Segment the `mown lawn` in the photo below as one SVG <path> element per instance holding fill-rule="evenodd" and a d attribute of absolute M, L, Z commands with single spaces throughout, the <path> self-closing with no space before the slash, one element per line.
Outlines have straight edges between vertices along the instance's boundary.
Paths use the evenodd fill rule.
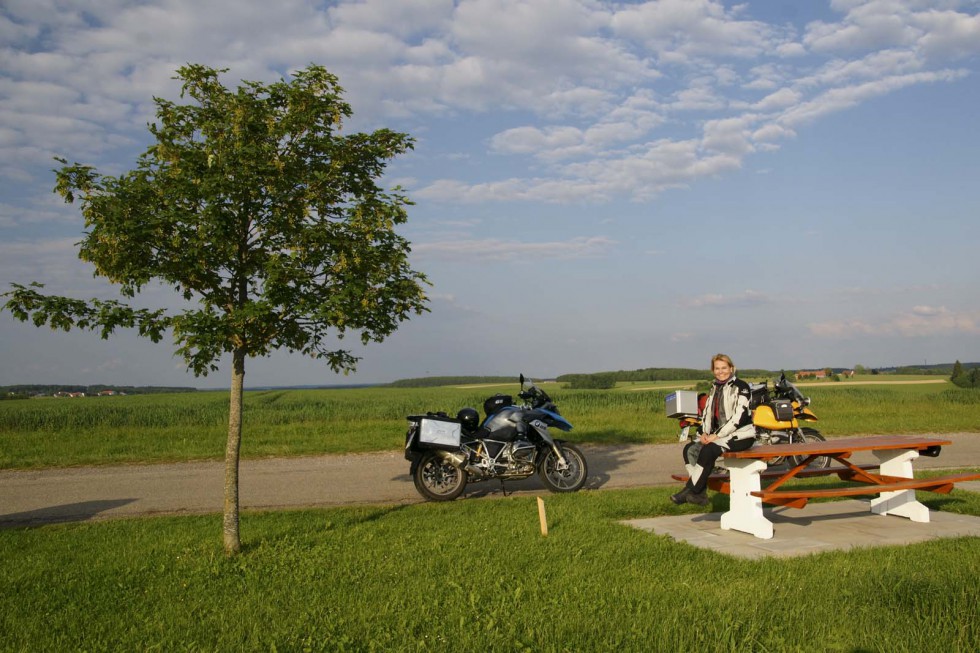
<path fill-rule="evenodd" d="M 619 519 L 697 511 L 671 505 L 666 488 L 547 495 L 550 535 L 541 537 L 534 496 L 399 506 L 246 514 L 242 522 L 244 553 L 232 559 L 223 556 L 217 536 L 221 516 L 170 517 L 0 530 L 0 650 L 9 651 L 681 651 L 979 651 L 980 545 L 975 537 L 759 562 L 735 559 L 623 526 Z M 930 508 L 980 515 L 980 495 L 958 490 L 949 496 L 926 495 Z"/>

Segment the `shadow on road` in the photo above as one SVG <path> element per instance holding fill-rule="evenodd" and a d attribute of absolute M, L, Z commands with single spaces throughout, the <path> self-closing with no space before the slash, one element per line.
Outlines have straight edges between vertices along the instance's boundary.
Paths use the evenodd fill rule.
<path fill-rule="evenodd" d="M 134 502 L 137 499 L 117 499 L 109 500 L 89 501 L 58 505 L 25 512 L 0 515 L 0 528 L 8 528 L 57 523 L 78 522 L 90 520 L 102 513 Z"/>
<path fill-rule="evenodd" d="M 600 446 L 602 447 L 590 447 L 586 450 L 589 466 L 589 478 L 585 487 L 589 489 L 599 489 L 608 484 L 617 469 L 621 469 L 636 460 L 636 450 L 628 447 Z"/>
<path fill-rule="evenodd" d="M 583 489 L 600 489 L 608 484 L 617 471 L 635 462 L 637 457 L 635 449 L 628 447 L 598 445 L 581 447 L 588 463 L 588 478 Z M 514 493 L 535 493 L 547 491 L 538 475 L 534 475 L 528 478 L 520 480 L 509 480 L 502 483 L 496 479 L 469 483 L 463 495 L 468 498 L 508 495 Z M 391 481 L 412 483 L 412 477 L 407 473 L 394 476 Z"/>

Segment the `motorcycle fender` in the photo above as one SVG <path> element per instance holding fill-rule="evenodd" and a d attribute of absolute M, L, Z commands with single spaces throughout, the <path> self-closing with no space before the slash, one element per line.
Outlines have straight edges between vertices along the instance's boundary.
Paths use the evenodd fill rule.
<path fill-rule="evenodd" d="M 529 424 L 536 431 L 543 441 L 549 445 L 555 453 L 561 464 L 567 464 L 562 451 L 550 434 L 547 425 L 540 420 L 534 420 Z"/>
<path fill-rule="evenodd" d="M 796 416 L 799 420 L 812 421 L 817 421 L 818 419 L 816 415 L 808 408 L 804 408 L 798 412 Z"/>

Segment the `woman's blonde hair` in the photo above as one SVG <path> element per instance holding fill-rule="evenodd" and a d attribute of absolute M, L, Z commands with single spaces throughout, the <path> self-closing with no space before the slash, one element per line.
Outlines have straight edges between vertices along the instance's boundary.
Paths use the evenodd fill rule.
<path fill-rule="evenodd" d="M 733 374 L 736 369 L 735 365 L 732 360 L 728 355 L 724 354 L 718 353 L 711 358 L 711 363 L 709 369 L 713 370 L 714 365 L 716 361 L 720 360 L 725 362 L 733 369 Z"/>

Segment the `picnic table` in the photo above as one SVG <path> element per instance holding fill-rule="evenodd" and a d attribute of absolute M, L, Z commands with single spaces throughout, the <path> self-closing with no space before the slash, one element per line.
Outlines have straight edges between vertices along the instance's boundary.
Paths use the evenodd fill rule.
<path fill-rule="evenodd" d="M 870 502 L 870 511 L 877 514 L 902 516 L 916 522 L 929 522 L 929 510 L 915 498 L 916 489 L 948 494 L 957 482 L 980 479 L 980 473 L 970 473 L 922 479 L 914 479 L 912 462 L 921 454 L 935 456 L 952 441 L 930 437 L 908 436 L 875 436 L 832 439 L 828 441 L 756 446 L 744 451 L 724 453 L 724 461 L 729 471 L 728 475 L 714 475 L 709 478 L 709 487 L 730 494 L 730 510 L 721 516 L 721 528 L 749 533 L 763 539 L 773 538 L 773 524 L 764 516 L 763 503 L 802 509 L 811 498 L 841 497 L 877 494 Z M 795 478 L 833 474 L 853 484 L 840 488 L 784 488 L 787 482 Z M 775 457 L 802 457 L 800 464 L 784 470 L 769 470 L 767 462 Z M 857 452 L 870 452 L 878 461 L 873 465 L 856 465 L 849 459 Z M 826 455 L 839 465 L 826 468 L 807 468 L 810 461 Z"/>

